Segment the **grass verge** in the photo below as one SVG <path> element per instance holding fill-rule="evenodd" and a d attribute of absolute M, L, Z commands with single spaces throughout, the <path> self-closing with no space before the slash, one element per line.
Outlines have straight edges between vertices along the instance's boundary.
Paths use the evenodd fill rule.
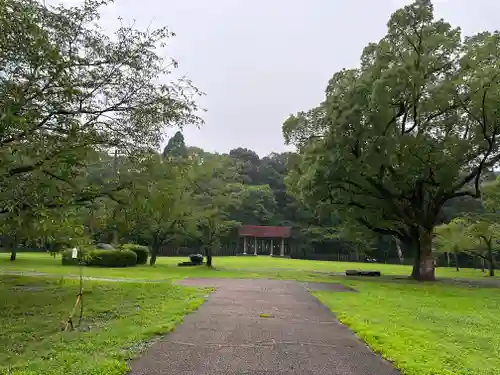
<path fill-rule="evenodd" d="M 129 268 L 99 268 L 85 267 L 85 276 L 115 278 L 124 278 L 150 280 L 176 280 L 188 277 L 197 277 L 264 278 L 270 278 L 293 279 L 307 281 L 312 281 L 320 277 L 324 278 L 329 277 L 328 273 L 343 272 L 348 269 L 369 270 L 373 269 L 380 270 L 383 275 L 394 276 L 408 276 L 411 272 L 411 266 L 380 264 L 299 260 L 265 256 L 249 257 L 214 257 L 214 265 L 218 270 L 211 270 L 204 267 L 177 267 L 177 263 L 187 260 L 186 258 L 172 257 L 159 257 L 155 268 L 146 265 Z M 61 266 L 61 260 L 59 256 L 54 258 L 46 253 L 18 253 L 18 259 L 14 262 L 8 261 L 9 255 L 0 253 L 0 272 L 16 271 L 29 272 L 42 272 L 54 274 L 79 274 L 78 266 Z M 467 279 L 476 279 L 488 282 L 499 281 L 498 277 L 490 278 L 484 273 L 479 270 L 471 269 L 464 269 L 458 272 L 451 268 L 440 267 L 436 271 L 437 277 L 442 278 Z"/>
<path fill-rule="evenodd" d="M 335 313 L 340 321 L 348 326 L 374 350 L 393 363 L 407 375 L 500 375 L 500 327 L 498 323 L 500 300 L 498 289 L 490 288 L 468 288 L 438 284 L 360 282 L 347 282 L 361 293 L 345 293 L 315 292 L 314 294 Z"/>
<path fill-rule="evenodd" d="M 174 286 L 167 283 L 161 284 L 127 283 L 108 283 L 86 282 L 84 296 L 84 319 L 81 326 L 73 332 L 60 331 L 74 304 L 78 290 L 78 281 L 74 280 L 0 276 L 0 370 L 0 374 L 19 375 L 49 374 L 54 375 L 121 375 L 128 371 L 126 363 L 145 347 L 148 341 L 155 336 L 171 331 L 190 312 L 198 308 L 203 302 L 207 290 Z"/>

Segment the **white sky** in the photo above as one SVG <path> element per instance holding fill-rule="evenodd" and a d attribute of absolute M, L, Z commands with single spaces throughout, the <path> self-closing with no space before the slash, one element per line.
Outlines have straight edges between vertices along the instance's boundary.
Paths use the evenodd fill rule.
<path fill-rule="evenodd" d="M 104 27 L 109 30 L 116 26 L 116 18 L 121 15 L 127 23 L 135 19 L 138 27 L 166 25 L 177 34 L 168 50 L 169 55 L 179 61 L 178 74 L 187 74 L 196 86 L 208 94 L 198 102 L 208 111 L 203 116 L 206 123 L 201 129 L 189 128 L 184 131 L 187 143 L 210 151 L 227 152 L 234 147 L 246 147 L 254 150 L 263 156 L 271 152 L 285 150 L 281 130 L 282 123 L 289 114 L 312 108 L 321 101 L 327 82 L 336 71 L 357 65 L 361 51 L 367 43 L 378 40 L 385 33 L 385 26 L 391 13 L 409 1 L 397 0 L 203 0 L 118 0 L 103 11 L 101 20 Z M 500 28 L 500 0 L 434 0 L 436 15 L 462 28 L 465 35 L 485 30 L 494 30 Z"/>

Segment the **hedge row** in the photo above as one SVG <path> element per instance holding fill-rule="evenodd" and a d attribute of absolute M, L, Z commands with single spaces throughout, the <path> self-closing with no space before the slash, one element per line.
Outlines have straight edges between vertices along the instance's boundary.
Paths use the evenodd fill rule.
<path fill-rule="evenodd" d="M 84 249 L 80 250 L 79 255 L 79 259 L 72 259 L 72 249 L 62 252 L 62 265 L 78 265 L 80 261 L 87 266 L 114 267 L 129 267 L 137 265 L 137 255 L 134 251 L 123 249 L 125 250 L 104 250 L 94 249 L 90 250 Z"/>
<path fill-rule="evenodd" d="M 140 245 L 134 244 L 125 244 L 120 247 L 124 250 L 129 250 L 134 252 L 137 256 L 137 264 L 146 264 L 149 256 L 149 251 L 148 247 Z"/>

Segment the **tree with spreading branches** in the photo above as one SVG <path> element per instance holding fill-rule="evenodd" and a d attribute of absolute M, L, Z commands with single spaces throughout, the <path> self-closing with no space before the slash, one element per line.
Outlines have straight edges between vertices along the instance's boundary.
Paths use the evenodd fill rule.
<path fill-rule="evenodd" d="M 432 246 L 434 227 L 439 224 L 443 207 L 448 201 L 461 197 L 480 197 L 482 177 L 500 162 L 500 32 L 484 32 L 463 39 L 459 29 L 440 19 L 435 19 L 431 0 L 418 0 L 394 13 L 389 19 L 387 34 L 377 43 L 369 44 L 363 51 L 359 68 L 340 70 L 328 83 L 325 100 L 316 108 L 290 116 L 282 127 L 286 141 L 297 146 L 303 158 L 296 169 L 294 181 L 303 199 L 311 204 L 328 204 L 348 222 L 364 226 L 377 233 L 397 237 L 414 259 L 412 277 L 418 280 L 435 280 L 435 270 Z"/>

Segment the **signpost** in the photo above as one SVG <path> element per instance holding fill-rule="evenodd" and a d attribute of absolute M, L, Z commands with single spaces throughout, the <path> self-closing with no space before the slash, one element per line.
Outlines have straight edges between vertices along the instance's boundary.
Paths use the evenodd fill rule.
<path fill-rule="evenodd" d="M 83 269 L 84 261 L 82 252 L 76 248 L 72 248 L 72 258 L 77 259 L 80 267 L 79 284 L 79 292 L 75 304 L 71 313 L 66 323 L 65 330 L 66 331 L 74 330 L 73 317 L 79 304 L 80 307 L 80 313 L 78 325 L 80 325 L 83 317 Z"/>

